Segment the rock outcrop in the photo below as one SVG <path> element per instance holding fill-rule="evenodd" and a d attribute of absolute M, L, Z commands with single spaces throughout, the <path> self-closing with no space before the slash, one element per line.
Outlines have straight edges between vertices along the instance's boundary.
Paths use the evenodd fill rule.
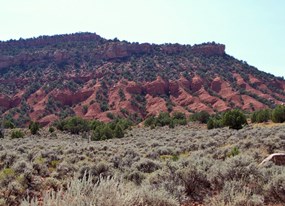
<path fill-rule="evenodd" d="M 11 99 L 5 95 L 1 94 L 0 95 L 0 103 L 1 107 L 6 108 L 4 109 L 10 108 L 11 104 Z"/>
<path fill-rule="evenodd" d="M 113 44 L 109 44 L 103 49 L 101 54 L 103 59 L 113 59 L 131 57 L 129 56 L 141 54 L 150 53 L 151 49 L 151 45 L 149 44 L 126 44 L 122 43 L 118 44 L 114 43 Z"/>
<path fill-rule="evenodd" d="M 285 166 L 285 153 L 275 153 L 270 155 L 259 164 L 262 165 L 263 165 L 269 162 L 273 162 L 274 164 L 279 165 Z"/>
<path fill-rule="evenodd" d="M 162 78 L 158 76 L 156 80 L 152 82 L 147 82 L 144 86 L 145 89 L 147 94 L 149 94 L 153 96 L 164 95 L 164 94 L 168 94 L 169 89 L 169 85 L 167 81 L 163 80 Z"/>
<path fill-rule="evenodd" d="M 198 53 L 211 56 L 212 55 L 221 55 L 225 54 L 225 45 L 221 44 L 201 44 L 203 45 L 199 45 L 193 46 L 193 48 L 192 49 L 194 53 Z"/>

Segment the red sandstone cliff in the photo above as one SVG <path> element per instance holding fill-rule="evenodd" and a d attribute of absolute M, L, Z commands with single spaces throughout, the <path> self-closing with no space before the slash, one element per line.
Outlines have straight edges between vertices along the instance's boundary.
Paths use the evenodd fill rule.
<path fill-rule="evenodd" d="M 0 109 L 2 117 L 10 113 L 19 118 L 19 114 L 12 113 L 14 107 L 27 112 L 26 116 L 32 120 L 47 124 L 59 118 L 64 113 L 71 115 L 77 115 L 87 119 L 99 119 L 105 121 L 110 121 L 110 114 L 127 117 L 132 116 L 144 118 L 150 115 L 156 115 L 162 111 L 179 111 L 189 114 L 203 110 L 211 113 L 220 112 L 236 107 L 247 110 L 267 108 L 273 105 L 285 103 L 285 80 L 262 72 L 233 58 L 225 53 L 225 45 L 212 43 L 191 46 L 187 45 L 172 44 L 156 45 L 146 43 L 142 44 L 113 40 L 106 40 L 95 34 L 83 33 L 84 34 L 61 35 L 50 37 L 45 36 L 33 39 L 4 42 L 0 42 L 0 85 L 3 90 L 0 93 Z"/>

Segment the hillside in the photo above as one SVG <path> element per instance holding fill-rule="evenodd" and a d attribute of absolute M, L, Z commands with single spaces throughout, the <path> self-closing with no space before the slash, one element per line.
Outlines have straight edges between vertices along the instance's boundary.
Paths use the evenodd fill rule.
<path fill-rule="evenodd" d="M 68 35 L 45 36 L 29 39 L 12 40 L 5 42 L 0 42 L 0 115 L 13 120 L 19 127 L 31 120 L 40 122 L 45 125 L 58 119 L 75 114 L 87 119 L 96 118 L 103 121 L 109 121 L 114 115 L 129 117 L 137 121 L 151 115 L 155 115 L 162 111 L 181 111 L 187 114 L 203 110 L 212 113 L 224 111 L 230 108 L 239 108 L 250 111 L 263 108 L 273 107 L 277 104 L 285 103 L 285 79 L 262 72 L 243 61 L 239 61 L 225 52 L 225 45 L 213 43 L 206 43 L 199 45 L 162 44 L 164 45 L 131 43 L 117 40 L 107 40 L 93 33 L 77 33 Z"/>

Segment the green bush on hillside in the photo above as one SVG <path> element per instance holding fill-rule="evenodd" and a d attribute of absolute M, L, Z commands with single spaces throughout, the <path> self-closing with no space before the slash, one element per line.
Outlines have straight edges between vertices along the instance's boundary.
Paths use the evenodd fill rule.
<path fill-rule="evenodd" d="M 187 119 L 185 114 L 181 112 L 174 112 L 172 117 L 174 125 L 186 125 L 187 123 Z"/>
<path fill-rule="evenodd" d="M 97 121 L 95 121 L 91 122 L 93 133 L 92 131 L 92 135 L 91 139 L 95 141 L 104 140 L 114 138 L 123 138 L 124 136 L 124 131 L 128 129 L 132 126 L 132 122 L 126 119 L 117 119 L 114 121 L 109 123 L 105 123 Z"/>
<path fill-rule="evenodd" d="M 11 138 L 14 139 L 23 138 L 24 137 L 24 133 L 22 131 L 18 130 L 13 130 L 11 134 Z"/>
<path fill-rule="evenodd" d="M 38 130 L 39 132 L 40 126 L 38 122 L 34 122 L 32 121 L 29 126 L 29 128 L 31 132 L 31 134 L 35 135 L 36 133 L 37 135 Z"/>
<path fill-rule="evenodd" d="M 150 126 L 155 125 L 156 119 L 154 116 L 152 116 L 148 117 L 146 120 L 145 118 L 144 125 L 145 126 L 149 127 Z"/>
<path fill-rule="evenodd" d="M 67 131 L 71 133 L 72 134 L 79 134 L 81 132 L 85 132 L 90 130 L 90 128 L 87 120 L 85 120 L 79 117 L 74 116 L 64 120 L 59 121 L 55 123 L 57 129 L 61 130 L 62 131 Z"/>
<path fill-rule="evenodd" d="M 124 137 L 124 133 L 122 127 L 118 124 L 117 124 L 114 130 L 114 135 L 116 138 L 120 138 Z"/>
<path fill-rule="evenodd" d="M 162 127 L 170 124 L 171 120 L 170 114 L 166 112 L 161 112 L 158 116 L 156 120 L 156 124 L 157 126 L 161 126 Z"/>
<path fill-rule="evenodd" d="M 13 129 L 15 128 L 15 124 L 10 120 L 4 120 L 4 128 L 8 128 Z"/>
<path fill-rule="evenodd" d="M 221 118 L 216 117 L 212 117 L 208 120 L 207 125 L 207 129 L 219 128 L 223 127 L 223 123 Z"/>
<path fill-rule="evenodd" d="M 1 123 L 0 125 L 0 138 L 4 138 L 4 130 L 1 126 Z"/>
<path fill-rule="evenodd" d="M 92 140 L 98 141 L 99 140 L 104 140 L 114 138 L 120 138 L 124 137 L 124 131 L 132 126 L 132 122 L 130 120 L 124 119 L 118 119 L 118 118 L 109 123 L 99 122 L 101 121 L 96 120 L 88 121 L 76 116 L 64 120 L 60 120 L 55 123 L 56 128 L 62 131 L 66 131 L 71 133 L 72 134 L 78 134 L 82 132 L 87 132 L 92 131 Z"/>
<path fill-rule="evenodd" d="M 283 105 L 279 105 L 274 109 L 273 109 L 271 117 L 273 122 L 277 123 L 281 123 L 285 122 L 285 106 Z"/>
<path fill-rule="evenodd" d="M 168 125 L 170 128 L 174 128 L 177 125 L 186 125 L 187 123 L 187 119 L 185 114 L 180 112 L 174 112 L 172 116 L 167 112 L 161 112 L 158 116 L 158 117 L 151 116 L 144 120 L 144 126 L 154 128 L 157 126 L 161 127 L 166 126 Z"/>
<path fill-rule="evenodd" d="M 230 129 L 236 129 L 238 130 L 242 128 L 243 126 L 243 125 L 247 124 L 247 121 L 245 115 L 240 111 L 241 110 L 236 109 L 232 110 L 225 112 L 222 118 L 223 125 L 225 126 L 229 126 Z"/>
<path fill-rule="evenodd" d="M 49 127 L 49 132 L 52 133 L 55 131 L 54 127 Z"/>
<path fill-rule="evenodd" d="M 95 141 L 110 139 L 112 139 L 114 136 L 112 129 L 111 129 L 109 124 L 103 124 L 99 126 L 93 131 L 92 136 L 92 138 L 91 139 Z"/>
<path fill-rule="evenodd" d="M 211 117 L 210 118 L 207 123 L 207 127 L 208 129 L 219 128 L 227 126 L 231 129 L 240 129 L 244 126 L 243 125 L 247 124 L 246 118 L 244 114 L 239 110 L 237 109 L 233 109 L 235 110 L 230 110 L 221 115 L 219 114 L 216 115 Z"/>
<path fill-rule="evenodd" d="M 253 123 L 257 123 L 266 122 L 270 120 L 271 113 L 270 110 L 266 109 L 262 110 L 261 110 L 253 112 L 251 116 L 251 122 Z"/>
<path fill-rule="evenodd" d="M 210 117 L 209 113 L 205 111 L 203 111 L 195 113 L 190 116 L 190 121 L 197 121 L 201 123 L 207 123 Z"/>

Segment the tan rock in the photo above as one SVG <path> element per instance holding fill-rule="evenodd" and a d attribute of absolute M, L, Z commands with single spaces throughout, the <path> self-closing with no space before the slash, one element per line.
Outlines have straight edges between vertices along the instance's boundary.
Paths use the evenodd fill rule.
<path fill-rule="evenodd" d="M 260 165 L 263 165 L 270 161 L 277 165 L 281 165 L 285 166 L 285 153 L 275 153 L 270 155 L 261 162 Z"/>

